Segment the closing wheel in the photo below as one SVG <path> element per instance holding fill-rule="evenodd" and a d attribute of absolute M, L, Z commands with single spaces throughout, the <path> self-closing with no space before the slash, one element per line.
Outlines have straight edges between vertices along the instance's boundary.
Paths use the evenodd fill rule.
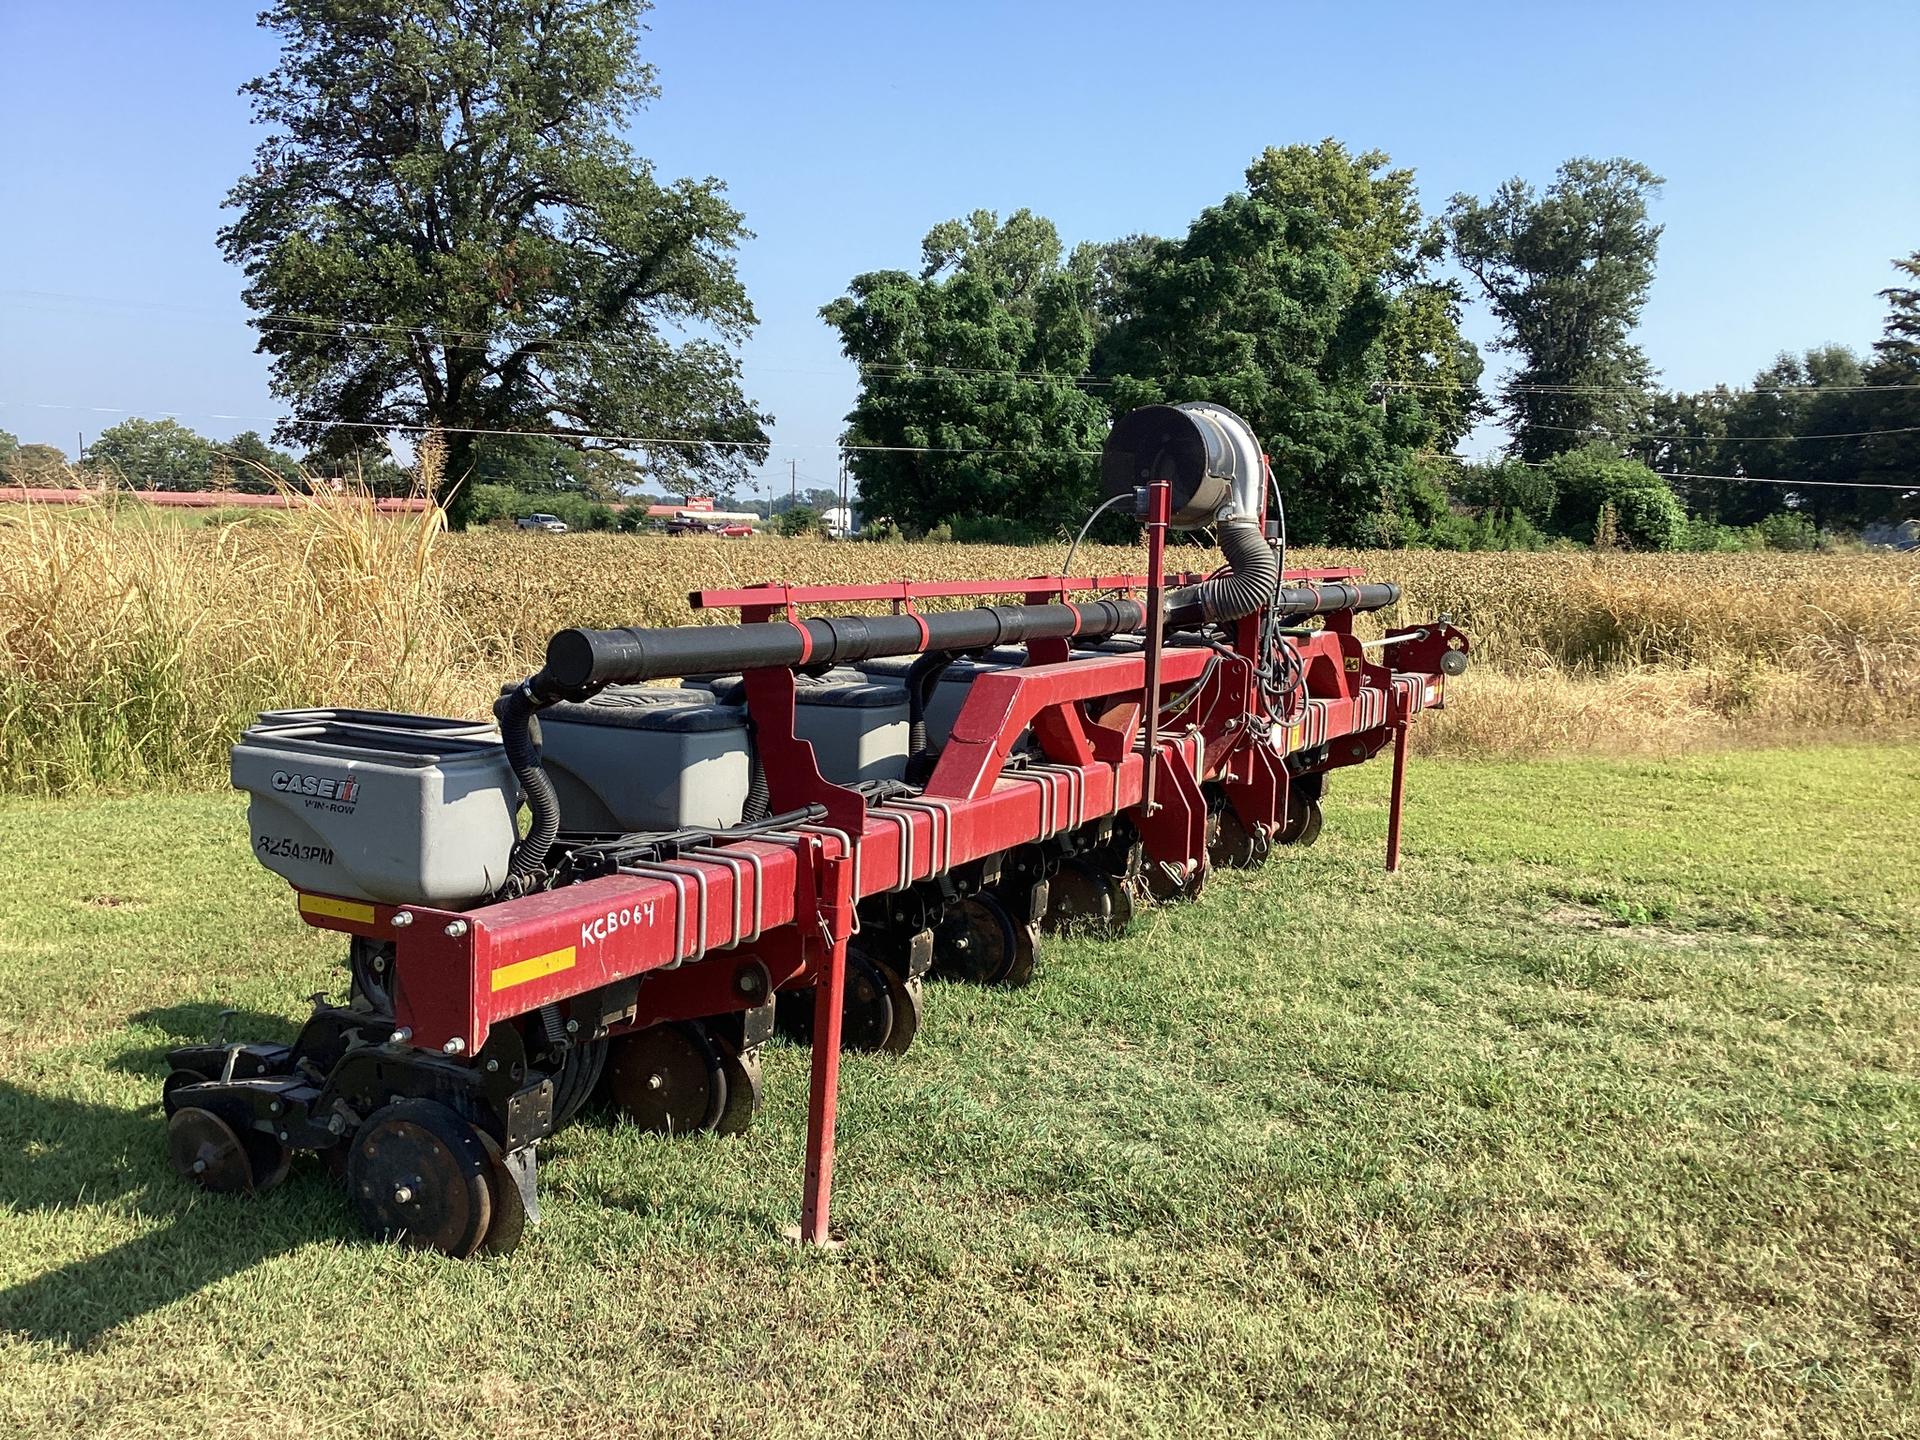
<path fill-rule="evenodd" d="M 900 1053 L 917 1027 L 917 1016 L 909 1019 L 906 1033 L 897 1048 L 892 1039 L 900 1023 L 892 972 L 857 945 L 848 944 L 841 1024 L 841 1049 L 845 1051 Z M 811 1045 L 816 993 L 815 989 L 792 992 L 782 1030 L 798 1044 Z"/>
<path fill-rule="evenodd" d="M 893 997 L 885 976 L 878 965 L 861 952 L 849 946 L 847 953 L 842 1015 L 841 1048 L 848 1051 L 873 1052 L 885 1049 L 895 1024 Z"/>
<path fill-rule="evenodd" d="M 615 1042 L 605 1067 L 607 1093 L 617 1108 L 642 1129 L 657 1134 L 679 1135 L 715 1127 L 728 1106 L 728 1085 L 720 1054 L 701 1027 L 691 1022 L 668 1022 L 652 1026 Z"/>
<path fill-rule="evenodd" d="M 1284 822 L 1274 838 L 1275 843 L 1285 845 L 1311 845 L 1318 837 L 1323 822 L 1319 800 L 1305 798 L 1298 794 L 1290 793 Z"/>
<path fill-rule="evenodd" d="M 205 1083 L 210 1077 L 189 1069 L 174 1069 L 164 1079 L 162 1089 L 162 1108 L 165 1115 L 171 1118 L 182 1105 L 177 1093 L 188 1086 Z"/>
<path fill-rule="evenodd" d="M 742 1133 L 748 1129 L 762 1102 L 761 1066 L 757 1049 L 748 1056 L 740 1055 L 721 1045 L 718 1050 L 726 1081 L 727 1097 L 725 1108 L 713 1127 L 715 1134 L 728 1135 Z"/>
<path fill-rule="evenodd" d="M 1037 928 L 1034 924 L 1016 924 L 1016 939 L 1013 953 L 1007 966 L 995 976 L 992 984 L 1008 988 L 1020 988 L 1031 982 L 1035 973 L 1038 935 Z"/>
<path fill-rule="evenodd" d="M 553 1126 L 556 1130 L 569 1123 L 590 1098 L 599 1084 L 607 1062 L 608 1040 L 600 1039 L 579 1042 L 568 1047 L 554 1076 Z"/>
<path fill-rule="evenodd" d="M 168 1124 L 169 1157 L 177 1174 L 216 1194 L 253 1193 L 256 1184 L 250 1152 L 233 1129 L 214 1112 L 194 1106 L 182 1106 L 173 1113 Z"/>
<path fill-rule="evenodd" d="M 888 988 L 893 1014 L 893 1021 L 884 1049 L 888 1054 L 904 1054 L 911 1045 L 924 1017 L 923 982 L 919 977 L 903 977 L 891 967 L 881 962 L 875 962 Z"/>
<path fill-rule="evenodd" d="M 264 1193 L 282 1184 L 290 1173 L 293 1152 L 289 1146 L 270 1134 L 257 1130 L 247 1130 L 240 1133 L 241 1142 L 248 1150 L 254 1178 L 253 1189 L 256 1194 Z"/>
<path fill-rule="evenodd" d="M 1117 880 L 1078 857 L 1065 860 L 1050 881 L 1048 909 L 1041 927 L 1050 932 L 1079 928 L 1105 933 L 1111 930 L 1120 886 Z"/>
<path fill-rule="evenodd" d="M 954 908 L 936 932 L 934 971 L 942 977 L 978 984 L 1000 983 L 1002 977 L 1011 974 L 1017 966 L 1022 927 L 1017 925 L 1007 907 L 990 892 L 981 892 Z M 1030 964 L 1031 941 L 1028 947 Z"/>
<path fill-rule="evenodd" d="M 376 1238 L 389 1239 L 409 1248 L 436 1250 L 461 1259 L 472 1255 L 488 1236 L 493 1217 L 492 1160 L 478 1130 L 451 1110 L 435 1101 L 408 1098 L 375 1112 L 357 1132 L 348 1161 L 348 1195 L 363 1226 Z"/>
<path fill-rule="evenodd" d="M 1267 858 L 1270 847 L 1268 840 L 1247 827 L 1229 802 L 1217 812 L 1210 833 L 1209 856 L 1213 867 L 1240 868 L 1254 868 Z"/>
<path fill-rule="evenodd" d="M 488 1157 L 487 1182 L 491 1214 L 486 1232 L 478 1248 L 478 1253 L 493 1255 L 510 1253 L 518 1247 L 527 1223 L 527 1210 L 518 1182 L 507 1164 L 499 1143 L 484 1130 L 475 1130 Z"/>

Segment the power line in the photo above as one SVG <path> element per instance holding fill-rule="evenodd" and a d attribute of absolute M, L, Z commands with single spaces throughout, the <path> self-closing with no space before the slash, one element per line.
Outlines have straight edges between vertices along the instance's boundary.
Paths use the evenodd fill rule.
<path fill-rule="evenodd" d="M 1788 486 L 1794 488 L 1811 487 L 1834 488 L 1860 488 L 1881 489 L 1908 492 L 1920 490 L 1920 480 L 1910 484 L 1852 481 L 1791 480 L 1760 477 L 1733 477 L 1708 475 L 1686 472 L 1655 471 L 1654 473 L 1668 479 L 1687 479 Z"/>
<path fill-rule="evenodd" d="M 634 342 L 579 336 L 520 336 L 504 340 L 497 332 L 408 325 L 398 322 L 358 321 L 294 312 L 253 317 L 242 322 L 254 329 L 308 334 L 347 333 L 424 339 L 439 349 L 475 352 L 537 344 L 548 352 L 587 351 L 615 355 L 631 351 Z M 1110 388 L 1117 380 L 1093 374 L 1031 369 L 850 361 L 856 370 L 899 375 L 957 375 L 1062 382 Z M 226 318 L 216 309 L 163 302 L 77 295 L 62 292 L 0 287 L 0 297 L 15 296 L 124 309 L 148 309 Z M 1920 392 L 1920 384 L 1876 385 L 1731 386 L 1728 392 L 1769 395 Z M 1599 395 L 1638 399 L 1657 392 L 1614 386 L 1538 384 L 1510 384 L 1497 387 L 1505 393 L 1547 396 Z M 1369 383 L 1376 389 L 1460 392 L 1474 387 L 1457 380 L 1378 380 Z M 754 367 L 767 373 L 834 374 L 839 372 L 813 367 Z"/>
<path fill-rule="evenodd" d="M 1902 392 L 1920 390 L 1920 384 L 1856 385 L 1749 386 L 1725 387 L 1729 396 L 1740 394 L 1821 394 Z M 1645 398 L 1663 393 L 1690 393 L 1686 392 L 1663 392 L 1649 388 L 1638 390 L 1624 387 L 1532 384 L 1504 384 L 1497 387 L 1504 392 L 1548 396 L 1598 395 L 1626 398 Z M 1380 389 L 1437 389 L 1453 391 L 1467 388 L 1459 381 L 1382 380 L 1373 383 Z"/>
<path fill-rule="evenodd" d="M 271 417 L 222 414 L 214 412 L 160 411 L 161 418 L 176 418 L 181 415 L 257 423 L 283 423 L 413 434 L 441 433 L 510 438 L 534 438 L 596 441 L 625 448 L 676 447 L 825 449 L 848 452 L 972 455 L 1011 454 L 1095 458 L 1102 452 L 1072 448 L 899 446 L 858 443 L 709 440 L 687 437 L 639 437 L 577 431 L 503 429 L 345 421 L 299 416 Z M 1861 488 L 1907 491 L 1920 490 L 1920 481 L 1910 484 L 1876 482 L 1795 480 L 1765 477 L 1716 475 L 1693 472 L 1652 471 L 1664 478 L 1714 481 L 1723 483 L 1779 485 L 1792 487 Z M 137 413 L 126 409 L 31 402 L 0 401 L 0 406 L 127 415 Z M 1552 461 L 1521 461 L 1534 469 L 1546 466 Z"/>
<path fill-rule="evenodd" d="M 1708 436 L 1646 433 L 1634 431 L 1612 431 L 1596 428 L 1530 423 L 1528 428 L 1573 434 L 1588 434 L 1615 440 L 1666 440 L 1700 444 L 1714 444 L 1738 442 L 1794 442 L 1818 440 L 1847 439 L 1916 433 L 1920 433 L 1920 426 L 1892 427 L 1874 430 L 1851 432 L 1830 432 L 1802 435 L 1740 435 Z"/>
<path fill-rule="evenodd" d="M 993 447 L 915 446 L 836 442 L 791 442 L 631 436 L 579 430 L 539 430 L 346 421 L 309 416 L 255 416 L 176 410 L 150 411 L 161 418 L 217 419 L 257 424 L 291 424 L 318 427 L 368 430 L 384 433 L 423 434 L 432 433 L 510 438 L 538 438 L 598 442 L 632 450 L 663 447 L 776 448 L 854 452 L 973 455 L 1004 454 L 1061 456 L 1096 458 L 1101 452 L 1096 450 L 1010 446 Z M 0 406 L 134 416 L 142 413 L 122 408 L 32 402 L 0 401 Z"/>
<path fill-rule="evenodd" d="M 1753 484 L 1785 486 L 1789 487 L 1854 488 L 1880 489 L 1907 492 L 1920 491 L 1920 480 L 1907 484 L 1878 482 L 1797 480 L 1765 477 L 1712 475 L 1693 472 L 1650 471 L 1665 479 L 1683 479 L 1713 481 L 1736 484 Z M 1520 461 L 1521 464 L 1534 468 L 1544 468 L 1551 465 L 1553 461 Z"/>

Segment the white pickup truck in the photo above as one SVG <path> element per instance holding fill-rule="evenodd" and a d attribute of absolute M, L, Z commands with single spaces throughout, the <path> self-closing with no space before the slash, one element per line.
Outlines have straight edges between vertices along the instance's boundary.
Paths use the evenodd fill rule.
<path fill-rule="evenodd" d="M 565 533 L 568 529 L 567 524 L 554 515 L 548 513 L 540 512 L 519 517 L 516 521 L 518 528 L 553 533 Z"/>

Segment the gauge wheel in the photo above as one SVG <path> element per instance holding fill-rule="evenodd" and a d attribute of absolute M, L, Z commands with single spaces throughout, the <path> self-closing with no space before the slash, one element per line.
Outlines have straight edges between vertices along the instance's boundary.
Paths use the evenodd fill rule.
<path fill-rule="evenodd" d="M 493 1162 L 479 1131 L 449 1108 L 434 1101 L 408 1098 L 375 1112 L 356 1134 L 348 1163 L 348 1196 L 364 1228 L 373 1236 L 410 1248 L 434 1250 L 458 1258 L 470 1257 L 488 1237 L 493 1219 Z"/>
<path fill-rule="evenodd" d="M 606 1092 L 615 1106 L 639 1127 L 653 1134 L 679 1135 L 714 1128 L 728 1108 L 728 1081 L 720 1054 L 702 1027 L 692 1022 L 663 1022 L 622 1038 L 613 1045 L 605 1069 Z"/>

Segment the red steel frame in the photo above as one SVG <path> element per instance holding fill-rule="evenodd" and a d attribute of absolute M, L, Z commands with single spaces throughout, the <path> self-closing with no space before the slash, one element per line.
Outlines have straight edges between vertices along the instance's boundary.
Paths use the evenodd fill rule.
<path fill-rule="evenodd" d="M 1259 620 L 1240 620 L 1232 655 L 1206 648 L 1162 647 L 1154 633 L 1142 653 L 1072 657 L 1066 640 L 1034 641 L 1024 667 L 982 673 L 973 684 L 921 796 L 877 805 L 821 777 L 810 744 L 794 735 L 795 675 L 786 669 L 748 671 L 745 689 L 775 814 L 821 804 L 824 822 L 710 848 L 675 861 L 460 912 L 301 895 L 301 914 L 310 924 L 395 943 L 395 1017 L 417 1047 L 474 1056 L 496 1024 L 641 976 L 636 1012 L 608 1033 L 749 1009 L 777 990 L 816 989 L 801 1233 L 806 1242 L 828 1242 L 844 968 L 860 901 L 1110 816 L 1132 814 L 1149 858 L 1189 869 L 1205 860 L 1208 782 L 1219 786 L 1247 829 L 1269 834 L 1287 813 L 1290 757 L 1317 756 L 1313 770 L 1360 763 L 1392 740 L 1394 755 L 1386 863 L 1398 865 L 1407 728 L 1418 711 L 1444 703 L 1439 657 L 1466 641 L 1444 623 L 1390 633 L 1415 636 L 1390 652 L 1398 668 L 1374 663 L 1352 633 L 1352 612 L 1334 612 L 1321 630 L 1293 642 L 1307 684 L 1290 714 L 1266 716 L 1254 672 Z M 1157 615 L 1165 545 L 1163 485 L 1149 523 L 1149 575 L 708 590 L 689 597 L 696 608 L 738 608 L 745 620 L 789 620 L 803 604 L 887 602 L 902 611 L 925 599 L 1019 595 L 1032 604 L 1086 591 L 1147 591 Z M 1045 763 L 1006 771 L 1013 744 L 1030 728 Z M 1189 693 L 1178 728 L 1159 731 L 1165 697 Z M 1292 584 L 1351 579 L 1353 570 L 1288 571 Z"/>

